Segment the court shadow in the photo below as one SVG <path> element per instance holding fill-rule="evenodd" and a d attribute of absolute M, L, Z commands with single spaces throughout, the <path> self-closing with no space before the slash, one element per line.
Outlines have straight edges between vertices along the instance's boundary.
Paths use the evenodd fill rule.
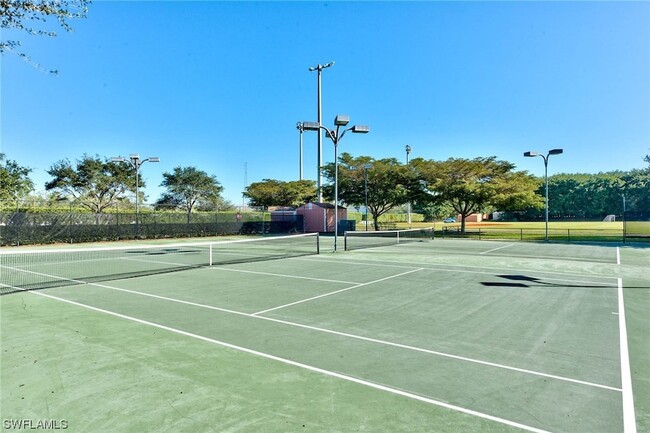
<path fill-rule="evenodd" d="M 594 285 L 586 284 L 560 284 L 543 280 L 539 278 L 522 275 L 497 275 L 497 277 L 510 281 L 494 282 L 481 282 L 482 285 L 488 287 L 514 287 L 518 288 L 543 287 L 572 288 L 617 288 L 617 285 L 603 284 L 592 284 Z"/>

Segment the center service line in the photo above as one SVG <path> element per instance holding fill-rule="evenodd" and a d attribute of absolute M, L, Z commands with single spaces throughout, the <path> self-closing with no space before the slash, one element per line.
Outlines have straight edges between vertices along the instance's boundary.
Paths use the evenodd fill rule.
<path fill-rule="evenodd" d="M 253 313 L 250 315 L 254 316 L 262 314 L 284 308 L 318 299 L 354 289 L 376 283 L 384 281 L 405 275 L 423 270 L 425 268 L 417 268 L 409 271 L 364 283 L 357 284 L 353 286 L 335 291 L 319 295 L 290 303 L 275 307 Z"/>
<path fill-rule="evenodd" d="M 513 243 L 510 244 L 502 246 L 479 253 L 479 255 L 487 254 L 491 252 L 492 252 L 509 247 L 513 246 L 515 244 Z"/>

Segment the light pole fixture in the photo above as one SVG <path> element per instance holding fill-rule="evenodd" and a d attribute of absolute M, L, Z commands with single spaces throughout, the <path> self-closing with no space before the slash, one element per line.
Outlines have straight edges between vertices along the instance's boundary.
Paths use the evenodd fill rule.
<path fill-rule="evenodd" d="M 136 193 L 135 197 L 136 215 L 136 237 L 139 237 L 140 233 L 139 224 L 139 170 L 142 164 L 146 162 L 158 163 L 160 161 L 159 157 L 149 157 L 142 160 L 138 154 L 131 154 L 128 159 L 123 157 L 112 157 L 109 162 L 126 162 L 130 164 L 135 170 L 136 174 Z"/>
<path fill-rule="evenodd" d="M 407 220 L 409 228 L 411 228 L 411 204 L 410 200 L 407 204 Z M 406 156 L 406 163 L 407 167 L 409 163 L 409 156 L 412 150 L 412 148 L 408 145 L 405 146 Z"/>
<path fill-rule="evenodd" d="M 321 94 L 321 76 L 322 70 L 333 66 L 335 62 L 333 61 L 323 65 L 319 64 L 314 67 L 309 67 L 309 72 L 317 71 L 317 116 L 318 124 L 322 125 Z M 322 134 L 318 130 L 317 165 L 318 163 L 317 170 L 318 203 L 322 202 L 322 175 L 321 171 L 322 163 Z"/>
<path fill-rule="evenodd" d="M 297 122 L 296 127 L 298 129 L 300 137 L 299 146 L 299 180 L 303 180 L 303 137 L 304 127 L 302 122 Z"/>
<path fill-rule="evenodd" d="M 335 209 L 334 216 L 335 217 L 334 228 L 335 232 L 334 237 L 334 252 L 337 251 L 338 225 L 338 143 L 348 131 L 355 133 L 367 133 L 371 130 L 368 126 L 362 125 L 357 125 L 341 130 L 341 127 L 346 127 L 349 122 L 349 116 L 345 115 L 337 115 L 334 122 L 336 129 L 330 129 L 317 122 L 303 122 L 303 126 L 305 130 L 310 130 L 317 131 L 324 130 L 333 143 L 335 153 L 334 157 L 335 165 L 335 192 L 334 205 Z"/>
<path fill-rule="evenodd" d="M 538 156 L 543 158 L 544 162 L 545 172 L 544 176 L 545 180 L 545 241 L 548 242 L 548 230 L 549 208 L 548 185 L 548 160 L 551 155 L 558 155 L 563 153 L 563 149 L 553 149 L 549 151 L 546 156 L 538 152 L 532 151 L 528 151 L 524 153 L 524 157 L 534 157 Z"/>

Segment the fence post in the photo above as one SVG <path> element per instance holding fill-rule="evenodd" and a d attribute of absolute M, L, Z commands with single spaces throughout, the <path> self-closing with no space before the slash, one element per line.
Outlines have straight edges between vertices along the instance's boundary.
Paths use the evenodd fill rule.
<path fill-rule="evenodd" d="M 72 222 L 73 218 L 72 213 L 72 203 L 70 203 L 69 208 L 68 228 L 68 231 L 69 243 L 72 244 Z"/>

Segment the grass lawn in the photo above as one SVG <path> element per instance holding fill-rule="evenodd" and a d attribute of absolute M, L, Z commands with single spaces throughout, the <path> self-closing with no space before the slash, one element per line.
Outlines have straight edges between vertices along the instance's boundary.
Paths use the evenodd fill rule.
<path fill-rule="evenodd" d="M 598 221 L 594 222 L 589 221 L 587 222 L 583 221 L 555 222 L 551 221 L 549 224 L 549 229 L 571 230 L 623 230 L 623 221 L 609 222 Z M 469 222 L 465 224 L 467 228 L 487 228 L 518 229 L 536 229 L 543 230 L 545 227 L 545 222 L 502 222 L 489 220 L 478 223 Z M 436 230 L 440 227 L 459 227 L 461 222 L 453 223 L 444 223 L 441 221 L 435 221 Z M 418 222 L 411 224 L 411 227 L 417 228 L 424 227 L 430 227 L 435 224 L 432 222 Z M 397 227 L 401 229 L 408 228 L 408 223 L 397 223 Z"/>
<path fill-rule="evenodd" d="M 622 221 L 611 222 L 593 221 L 589 222 L 581 221 L 551 221 L 548 225 L 548 235 L 550 240 L 561 241 L 606 241 L 623 242 L 624 225 Z M 481 239 L 537 240 L 544 240 L 546 233 L 545 222 L 510 222 L 484 221 L 479 223 L 468 222 L 465 227 L 466 233 L 462 236 L 469 237 L 477 237 Z M 434 227 L 436 231 L 443 235 L 458 235 L 461 226 L 460 222 L 452 223 L 444 223 L 440 221 L 434 222 L 420 222 L 411 224 L 411 228 Z M 627 234 L 634 237 L 628 240 L 635 241 L 646 240 L 645 235 L 650 236 L 650 224 L 644 223 L 641 231 L 635 226 L 634 232 L 630 232 L 630 223 L 628 224 Z M 396 229 L 409 229 L 408 223 L 396 223 Z"/>

